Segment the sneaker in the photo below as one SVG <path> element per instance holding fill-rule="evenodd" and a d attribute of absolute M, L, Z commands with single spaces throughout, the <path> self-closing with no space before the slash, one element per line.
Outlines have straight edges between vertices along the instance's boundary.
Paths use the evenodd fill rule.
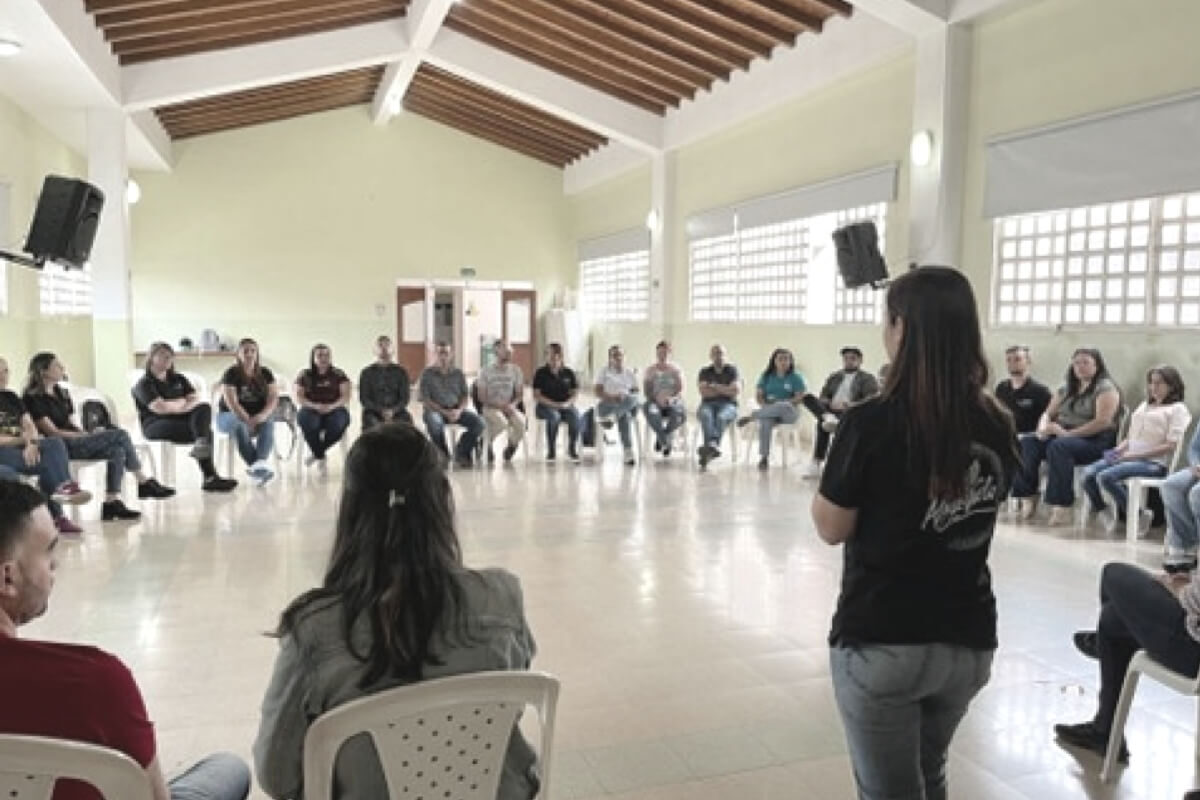
<path fill-rule="evenodd" d="M 65 516 L 61 516 L 54 519 L 55 526 L 60 535 L 76 535 L 81 534 L 85 531 L 82 527 L 73 522 Z"/>
<path fill-rule="evenodd" d="M 1078 631 L 1073 634 L 1073 641 L 1075 646 L 1078 651 L 1089 658 L 1098 660 L 1098 634 L 1094 631 Z"/>
<path fill-rule="evenodd" d="M 1029 520 L 1034 516 L 1037 506 L 1037 497 L 1017 498 L 1017 517 L 1021 520 Z"/>
<path fill-rule="evenodd" d="M 163 486 L 153 477 L 138 485 L 138 495 L 139 499 L 162 499 L 174 496 L 177 492 L 174 488 Z"/>
<path fill-rule="evenodd" d="M 223 478 L 218 475 L 214 475 L 204 479 L 202 486 L 202 490 L 208 492 L 216 492 L 220 493 L 232 491 L 238 484 L 237 480 L 231 479 Z"/>
<path fill-rule="evenodd" d="M 190 457 L 198 460 L 212 457 L 213 453 L 212 443 L 207 440 L 197 440 L 189 452 Z"/>
<path fill-rule="evenodd" d="M 1189 560 L 1176 560 L 1164 561 L 1163 566 L 1164 572 L 1170 575 L 1194 572 L 1197 568 L 1198 564 L 1196 557 Z"/>
<path fill-rule="evenodd" d="M 743 416 L 736 421 L 736 425 L 740 428 L 742 428 L 749 424 L 752 420 L 752 417 L 748 416 Z"/>
<path fill-rule="evenodd" d="M 101 517 L 102 521 L 127 521 L 136 520 L 141 517 L 141 513 L 135 510 L 130 509 L 119 499 L 110 501 L 106 501 L 102 504 L 101 511 Z"/>
<path fill-rule="evenodd" d="M 556 463 L 556 453 L 552 451 L 547 453 L 546 458 L 547 463 Z"/>
<path fill-rule="evenodd" d="M 51 498 L 55 501 L 62 504 L 75 505 L 85 504 L 92 499 L 92 494 L 81 488 L 75 481 L 67 481 L 59 486 L 52 494 Z"/>
<path fill-rule="evenodd" d="M 636 465 L 636 458 L 634 452 L 631 448 L 624 449 L 624 461 L 625 465 L 630 466 Z"/>
<path fill-rule="evenodd" d="M 718 447 L 714 445 L 709 447 L 710 453 L 710 459 L 716 459 L 721 457 L 722 452 Z"/>
<path fill-rule="evenodd" d="M 516 444 L 508 444 L 504 449 L 502 455 L 505 463 L 510 463 L 518 448 Z"/>
<path fill-rule="evenodd" d="M 614 423 L 613 417 L 607 417 L 600 420 L 601 427 L 607 430 L 612 430 Z"/>
<path fill-rule="evenodd" d="M 568 452 L 568 459 L 574 463 L 580 463 L 581 460 L 578 452 L 576 448 L 571 448 Z"/>
<path fill-rule="evenodd" d="M 1052 506 L 1046 525 L 1051 527 L 1064 526 L 1070 524 L 1072 520 L 1072 509 L 1064 506 Z"/>
<path fill-rule="evenodd" d="M 662 441 L 656 437 L 653 445 L 655 453 L 661 453 L 664 448 Z"/>
<path fill-rule="evenodd" d="M 802 479 L 819 479 L 822 471 L 822 462 L 813 460 L 809 463 L 802 475 Z"/>
<path fill-rule="evenodd" d="M 714 449 L 709 445 L 705 444 L 701 446 L 697 450 L 699 461 L 699 465 L 701 469 L 707 468 L 706 467 L 713 457 L 712 453 Z"/>
<path fill-rule="evenodd" d="M 1054 730 L 1057 737 L 1061 742 L 1074 747 L 1091 751 L 1103 757 L 1106 753 L 1109 736 L 1107 732 L 1100 731 L 1093 722 L 1074 724 L 1055 724 Z M 1118 760 L 1124 764 L 1128 763 L 1130 755 L 1125 743 L 1122 739 Z"/>
<path fill-rule="evenodd" d="M 455 466 L 461 469 L 471 469 L 473 466 L 473 461 L 469 455 L 464 456 L 460 455 L 455 458 L 454 461 Z"/>
<path fill-rule="evenodd" d="M 839 421 L 837 417 L 831 413 L 827 412 L 822 415 L 821 422 L 821 429 L 828 433 L 834 433 L 838 427 Z"/>
<path fill-rule="evenodd" d="M 764 456 L 765 457 L 761 457 L 758 463 L 758 469 L 761 471 L 765 471 L 769 469 L 769 462 L 768 458 Z"/>
<path fill-rule="evenodd" d="M 1120 523 L 1116 510 L 1110 507 L 1107 507 L 1100 511 L 1098 517 L 1104 529 L 1110 533 L 1114 532 L 1118 527 Z M 1054 513 L 1052 510 L 1052 518 Z"/>
<path fill-rule="evenodd" d="M 662 454 L 664 458 L 669 458 L 672 452 L 672 447 L 669 445 L 665 445 L 662 450 Z"/>
<path fill-rule="evenodd" d="M 490 446 L 488 446 L 486 452 L 486 460 L 489 465 L 495 463 L 495 457 L 493 448 Z"/>
<path fill-rule="evenodd" d="M 256 462 L 246 469 L 252 483 L 256 486 L 263 486 L 274 477 L 274 472 L 265 460 Z"/>
<path fill-rule="evenodd" d="M 1151 509 L 1143 509 L 1139 516 L 1137 530 L 1139 538 L 1143 538 L 1148 535 L 1149 531 L 1153 527 L 1154 513 Z"/>

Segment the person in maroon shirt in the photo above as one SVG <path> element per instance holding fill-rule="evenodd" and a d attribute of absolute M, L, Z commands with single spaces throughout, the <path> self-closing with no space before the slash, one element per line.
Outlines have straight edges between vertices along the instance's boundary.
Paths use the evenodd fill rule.
<path fill-rule="evenodd" d="M 246 800 L 251 778 L 245 761 L 224 752 L 207 757 L 171 781 L 165 781 L 157 754 L 154 730 L 139 689 L 128 668 L 117 657 L 95 647 L 18 638 L 17 628 L 45 613 L 55 580 L 57 532 L 41 493 L 19 482 L 0 481 L 0 684 L 6 688 L 0 707 L 0 733 L 58 738 L 89 743 L 113 749 L 130 756 L 145 769 L 156 800 Z M 100 793 L 83 782 L 63 780 L 56 784 L 52 800 L 99 800 Z"/>
<path fill-rule="evenodd" d="M 294 392 L 300 407 L 297 420 L 310 450 L 306 465 L 316 464 L 321 471 L 326 469 L 325 453 L 342 438 L 352 421 L 346 407 L 351 395 L 351 384 L 345 373 L 333 365 L 330 347 L 324 344 L 315 344 L 310 353 L 310 367 L 300 372 L 295 381 Z"/>

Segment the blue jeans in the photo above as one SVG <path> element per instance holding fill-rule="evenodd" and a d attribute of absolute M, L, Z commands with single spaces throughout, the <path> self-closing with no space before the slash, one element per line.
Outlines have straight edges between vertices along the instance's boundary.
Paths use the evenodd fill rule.
<path fill-rule="evenodd" d="M 483 419 L 473 412 L 463 409 L 456 423 L 464 428 L 464 434 L 459 437 L 454 457 L 460 460 L 471 460 L 477 443 L 484 430 L 485 425 Z M 425 409 L 423 415 L 424 424 L 429 438 L 446 456 L 450 457 L 444 430 L 447 423 L 442 415 L 429 409 Z"/>
<path fill-rule="evenodd" d="M 722 437 L 727 426 L 737 419 L 737 407 L 734 402 L 726 400 L 703 400 L 697 412 L 697 418 L 703 434 L 703 444 L 719 448 Z"/>
<path fill-rule="evenodd" d="M 545 421 L 546 425 L 547 447 L 547 454 L 551 456 L 555 455 L 559 424 L 565 422 L 568 432 L 569 453 L 577 453 L 580 428 L 580 413 L 573 405 L 565 408 L 554 408 L 538 403 L 535 408 L 536 417 Z"/>
<path fill-rule="evenodd" d="M 346 408 L 339 407 L 326 414 L 322 414 L 311 408 L 305 407 L 298 411 L 297 422 L 313 457 L 317 459 L 323 459 L 327 451 L 343 437 L 351 422 L 350 414 Z"/>
<path fill-rule="evenodd" d="M 135 448 L 127 432 L 121 429 L 108 429 L 98 431 L 84 436 L 64 439 L 69 458 L 83 460 L 106 460 L 106 493 L 113 495 L 120 493 L 125 471 L 139 471 L 141 467 Z"/>
<path fill-rule="evenodd" d="M 595 413 L 597 420 L 616 415 L 620 438 L 623 448 L 628 449 L 632 448 L 631 421 L 636 414 L 638 406 L 637 400 L 632 395 L 627 395 L 619 401 L 610 401 L 602 400 L 595 405 Z"/>
<path fill-rule="evenodd" d="M 217 425 L 220 431 L 231 436 L 243 460 L 248 466 L 260 461 L 265 461 L 271 456 L 274 446 L 274 424 L 272 420 L 265 421 L 253 435 L 248 426 L 231 411 L 223 411 L 218 414 Z"/>
<path fill-rule="evenodd" d="M 686 416 L 686 412 L 682 402 L 675 402 L 665 406 L 661 406 L 653 400 L 645 402 L 643 408 L 647 424 L 654 431 L 660 445 L 665 448 L 670 446 L 673 433 L 683 425 Z"/>
<path fill-rule="evenodd" d="M 1113 447 L 1115 443 L 1115 432 L 1110 430 L 1088 437 L 1057 437 L 1042 439 L 1033 434 L 1020 436 L 1021 464 L 1014 478 L 1011 494 L 1018 499 L 1037 495 L 1041 464 L 1044 459 L 1048 465 L 1048 476 L 1044 499 L 1050 505 L 1068 507 L 1074 505 L 1074 468 L 1081 464 L 1090 464 L 1101 458 L 1105 450 Z"/>
<path fill-rule="evenodd" d="M 48 498 L 58 487 L 71 480 L 68 463 L 67 449 L 62 439 L 54 438 L 42 438 L 37 440 L 40 456 L 38 464 L 32 467 L 26 465 L 22 448 L 18 446 L 0 446 L 0 468 L 8 470 L 17 475 L 37 476 L 39 489 L 48 499 L 47 503 L 52 516 L 56 518 L 63 516 L 61 506 Z"/>
<path fill-rule="evenodd" d="M 937 643 L 920 645 L 871 645 L 830 648 L 830 666 L 836 700 L 843 723 L 860 800 L 945 800 L 947 796 L 946 767 L 949 744 L 973 697 L 989 681 L 993 652 Z"/>
<path fill-rule="evenodd" d="M 218 753 L 206 757 L 169 781 L 168 787 L 171 800 L 245 800 L 249 793 L 251 777 L 249 768 L 243 760 L 231 753 Z"/>
<path fill-rule="evenodd" d="M 1125 516 L 1127 507 L 1128 493 L 1124 483 L 1128 479 L 1136 477 L 1160 477 L 1166 474 L 1166 467 L 1158 462 L 1140 460 L 1121 462 L 1110 464 L 1102 459 L 1091 464 L 1084 470 L 1083 487 L 1093 509 L 1099 511 L 1106 507 L 1101 491 L 1101 487 L 1111 496 L 1121 517 Z"/>
<path fill-rule="evenodd" d="M 758 422 L 760 445 L 759 449 L 761 458 L 766 459 L 769 454 L 774 426 L 780 423 L 789 424 L 794 423 L 800 418 L 797 408 L 791 401 L 778 401 L 764 406 L 754 411 L 750 416 Z"/>
<path fill-rule="evenodd" d="M 1168 560 L 1173 556 L 1178 560 L 1195 556 L 1200 543 L 1200 478 L 1196 477 L 1191 466 L 1170 475 L 1162 485 L 1160 491 L 1167 517 L 1167 532 L 1165 538 Z"/>

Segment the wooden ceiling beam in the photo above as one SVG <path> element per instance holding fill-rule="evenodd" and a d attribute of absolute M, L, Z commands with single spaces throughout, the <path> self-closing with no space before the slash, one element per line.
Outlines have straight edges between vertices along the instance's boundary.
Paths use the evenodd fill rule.
<path fill-rule="evenodd" d="M 819 33 L 823 28 L 824 22 L 823 18 L 799 9 L 789 4 L 784 0 L 757 0 L 746 9 L 752 13 L 769 14 L 803 28 L 813 33 Z"/>
<path fill-rule="evenodd" d="M 173 19 L 182 20 L 230 12 L 243 12 L 245 16 L 263 15 L 263 9 L 278 8 L 282 10 L 330 9 L 341 6 L 361 4 L 364 0 L 206 0 L 202 4 L 191 0 L 170 0 L 150 7 L 103 12 L 95 14 L 96 27 L 105 29 Z M 402 11 L 407 5 L 407 0 L 385 0 Z"/>
<path fill-rule="evenodd" d="M 600 76 L 589 75 L 579 70 L 562 68 L 526 48 L 516 46 L 475 25 L 459 19 L 452 15 L 446 19 L 446 27 L 459 32 L 469 37 L 558 73 L 629 103 L 661 115 L 665 112 L 667 104 L 628 90 L 621 85 L 611 84 Z"/>
<path fill-rule="evenodd" d="M 334 85 L 323 84 L 314 86 L 279 86 L 250 92 L 211 97 L 202 100 L 157 108 L 157 112 L 163 115 L 173 117 L 206 112 L 214 108 L 253 108 L 258 104 L 277 102 L 286 102 L 315 97 L 353 93 L 365 94 L 372 91 L 372 87 L 365 81 L 352 84 Z"/>
<path fill-rule="evenodd" d="M 606 142 L 607 138 L 600 134 L 530 107 L 517 101 L 498 95 L 440 71 L 435 73 L 428 67 L 423 67 L 415 77 L 410 91 L 433 92 L 457 99 L 465 104 L 475 104 L 496 114 L 525 124 L 542 126 L 554 130 L 557 135 L 577 141 L 582 145 L 596 146 Z"/>
<path fill-rule="evenodd" d="M 581 82 L 594 84 L 598 79 L 663 105 L 677 105 L 682 94 L 680 90 L 665 87 L 613 64 L 565 48 L 550 35 L 542 34 L 521 25 L 502 9 L 487 5 L 485 0 L 479 0 L 468 5 L 461 5 L 452 10 L 448 20 L 468 23 L 477 31 L 484 31 L 509 45 L 508 49 L 521 48 L 526 59 L 562 74 L 570 70 L 585 78 Z M 680 86 L 686 90 L 686 84 Z"/>
<path fill-rule="evenodd" d="M 730 46 L 722 40 L 717 41 L 697 34 L 694 30 L 677 26 L 665 25 L 661 16 L 648 11 L 639 4 L 629 6 L 620 4 L 614 0 L 581 0 L 591 4 L 596 11 L 603 14 L 616 24 L 632 26 L 647 32 L 661 42 L 666 41 L 695 53 L 702 53 L 722 64 L 722 78 L 726 78 L 734 68 L 746 68 L 758 54 Z"/>
<path fill-rule="evenodd" d="M 710 47 L 717 47 L 752 59 L 769 55 L 773 45 L 722 29 L 708 17 L 684 8 L 665 9 L 660 0 L 610 0 L 616 8 L 624 13 L 641 18 L 652 25 L 672 27 L 695 35 Z"/>
<path fill-rule="evenodd" d="M 165 126 L 200 124 L 206 121 L 250 117 L 262 114 L 288 113 L 292 109 L 299 107 L 307 108 L 323 104 L 333 107 L 351 104 L 368 102 L 371 98 L 371 92 L 343 90 L 317 96 L 307 95 L 265 99 L 253 104 L 243 104 L 229 105 L 214 103 L 208 108 L 190 110 L 183 112 L 162 110 L 157 114 Z"/>
<path fill-rule="evenodd" d="M 845 17 L 850 17 L 853 13 L 853 9 L 852 5 L 844 0 L 809 0 L 809 1 L 826 8 L 830 13 Z"/>
<path fill-rule="evenodd" d="M 398 12 L 388 12 L 384 14 L 370 14 L 349 22 L 345 20 L 298 25 L 290 28 L 214 38 L 184 38 L 173 44 L 159 44 L 153 47 L 139 43 L 138 47 L 130 47 L 117 53 L 121 65 L 138 63 L 271 41 L 307 34 L 350 28 L 375 22 L 398 18 Z"/>
<path fill-rule="evenodd" d="M 172 125 L 164 124 L 172 138 L 184 138 L 218 131 L 263 124 L 356 105 L 365 105 L 365 102 L 351 101 L 340 104 L 333 104 L 322 100 L 322 103 L 311 102 L 307 103 L 299 103 L 283 111 L 274 109 L 208 121 L 200 125 L 181 124 L 172 129 Z"/>
<path fill-rule="evenodd" d="M 674 5 L 679 8 L 686 9 L 710 20 L 718 27 L 737 32 L 748 37 L 767 41 L 772 47 L 781 43 L 793 44 L 796 37 L 803 29 L 793 24 L 782 26 L 775 18 L 756 15 L 749 10 L 754 7 L 755 3 L 747 3 L 726 5 L 716 0 L 675 0 Z"/>
<path fill-rule="evenodd" d="M 455 114 L 461 119 L 483 130 L 491 130 L 534 143 L 548 152 L 553 152 L 568 159 L 591 148 L 583 147 L 560 140 L 545 132 L 528 126 L 517 124 L 489 114 L 479 109 L 456 104 L 452 101 L 434 96 L 423 96 L 419 94 L 410 96 L 414 104 L 441 110 L 449 114 Z"/>
<path fill-rule="evenodd" d="M 85 0 L 85 11 L 94 14 L 120 10 L 137 10 L 146 9 L 172 2 L 174 0 Z"/>
<path fill-rule="evenodd" d="M 158 36 L 206 31 L 218 28 L 233 30 L 269 29 L 278 23 L 293 22 L 299 24 L 324 20 L 342 19 L 372 13 L 398 10 L 396 4 L 388 0 L 352 0 L 347 3 L 326 7 L 320 5 L 300 6 L 284 1 L 269 5 L 263 5 L 244 10 L 232 9 L 160 19 L 125 25 L 103 27 L 105 39 L 111 42 L 121 42 Z"/>
<path fill-rule="evenodd" d="M 282 96 L 294 96 L 298 93 L 340 90 L 347 88 L 357 88 L 365 90 L 373 90 L 379 80 L 382 70 L 379 66 L 367 69 L 304 80 L 266 86 L 157 107 L 159 111 L 189 110 L 198 107 L 203 107 L 217 100 L 232 102 Z"/>
<path fill-rule="evenodd" d="M 462 133 L 487 140 L 495 144 L 560 168 L 572 159 L 557 152 L 550 152 L 528 142 L 491 131 L 477 130 L 454 115 L 429 106 L 425 106 L 418 102 L 410 103 L 405 101 L 406 109 L 458 130 Z"/>

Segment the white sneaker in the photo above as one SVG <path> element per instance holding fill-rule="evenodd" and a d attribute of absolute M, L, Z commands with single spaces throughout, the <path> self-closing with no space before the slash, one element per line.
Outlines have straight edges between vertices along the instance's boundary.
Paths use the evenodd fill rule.
<path fill-rule="evenodd" d="M 1037 499 L 1033 497 L 1018 498 L 1018 504 L 1017 515 L 1020 520 L 1031 520 L 1035 513 L 1037 508 Z"/>
<path fill-rule="evenodd" d="M 818 461 L 811 461 L 802 474 L 802 478 L 807 479 L 817 479 L 821 476 L 822 466 L 822 462 Z"/>
<path fill-rule="evenodd" d="M 839 421 L 837 417 L 831 413 L 827 412 L 823 414 L 820 424 L 823 430 L 828 433 L 834 433 L 838 427 Z"/>
<path fill-rule="evenodd" d="M 624 463 L 629 466 L 633 466 L 636 465 L 636 458 L 632 449 L 624 449 Z"/>
<path fill-rule="evenodd" d="M 1143 509 L 1140 513 L 1138 523 L 1138 534 L 1139 538 L 1144 538 L 1149 532 L 1152 526 L 1153 520 L 1153 511 L 1149 509 Z"/>
<path fill-rule="evenodd" d="M 1104 529 L 1110 533 L 1114 531 L 1119 527 L 1120 523 L 1118 516 L 1115 510 L 1111 507 L 1107 507 L 1099 512 L 1099 518 Z"/>
<path fill-rule="evenodd" d="M 1072 520 L 1072 509 L 1068 507 L 1058 506 L 1052 506 L 1048 519 L 1046 524 L 1052 527 L 1068 525 Z"/>
<path fill-rule="evenodd" d="M 275 473 L 266 461 L 257 461 L 247 469 L 247 473 L 250 477 L 255 486 L 260 486 L 264 485 L 274 477 Z"/>

